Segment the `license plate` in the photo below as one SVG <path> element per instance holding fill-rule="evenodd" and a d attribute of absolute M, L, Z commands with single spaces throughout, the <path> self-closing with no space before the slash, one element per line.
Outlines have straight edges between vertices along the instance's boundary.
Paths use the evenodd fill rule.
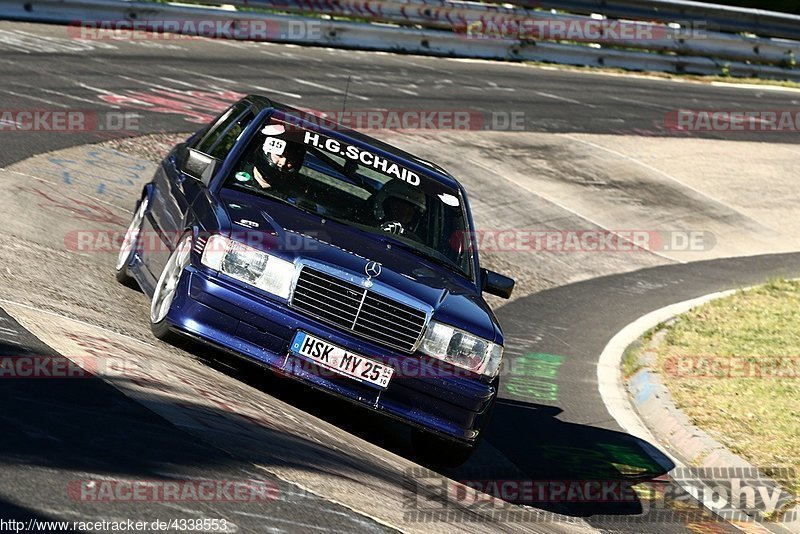
<path fill-rule="evenodd" d="M 291 352 L 313 360 L 316 364 L 353 379 L 376 385 L 382 388 L 387 388 L 395 370 L 382 363 L 352 352 L 298 330 L 291 345 Z"/>

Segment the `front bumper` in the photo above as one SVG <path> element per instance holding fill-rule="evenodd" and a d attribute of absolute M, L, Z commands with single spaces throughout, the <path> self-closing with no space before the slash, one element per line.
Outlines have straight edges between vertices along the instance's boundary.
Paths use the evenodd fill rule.
<path fill-rule="evenodd" d="M 174 329 L 257 361 L 285 375 L 368 408 L 447 438 L 470 442 L 476 440 L 496 391 L 493 386 L 477 378 L 444 371 L 435 361 L 394 351 L 365 340 L 297 312 L 285 304 L 259 295 L 224 276 L 211 275 L 190 266 L 182 276 L 167 320 Z M 321 368 L 309 360 L 289 353 L 289 344 L 297 330 L 302 330 L 352 351 L 395 367 L 395 373 L 388 387 L 382 390 Z"/>

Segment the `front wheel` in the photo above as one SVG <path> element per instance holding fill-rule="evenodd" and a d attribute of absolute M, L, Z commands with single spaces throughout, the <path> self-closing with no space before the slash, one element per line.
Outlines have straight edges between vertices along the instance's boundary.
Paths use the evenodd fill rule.
<path fill-rule="evenodd" d="M 115 267 L 115 274 L 117 281 L 130 287 L 138 287 L 134 279 L 130 276 L 128 268 L 135 254 L 138 245 L 138 241 L 148 205 L 148 198 L 144 197 L 141 201 L 133 216 L 132 220 L 127 230 L 122 244 L 120 249 Z"/>
<path fill-rule="evenodd" d="M 192 235 L 186 235 L 181 240 L 169 258 L 156 285 L 151 304 L 150 318 L 152 333 L 158 338 L 165 341 L 171 341 L 175 338 L 166 319 L 174 300 L 180 278 L 185 268 L 189 264 L 192 240 Z"/>

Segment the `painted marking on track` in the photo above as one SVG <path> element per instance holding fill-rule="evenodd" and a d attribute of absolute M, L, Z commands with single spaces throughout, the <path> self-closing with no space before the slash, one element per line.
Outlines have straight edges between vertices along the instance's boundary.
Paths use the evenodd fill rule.
<path fill-rule="evenodd" d="M 65 157 L 55 156 L 49 157 L 44 161 L 36 161 L 35 176 L 17 170 L 5 169 L 0 170 L 26 177 L 59 189 L 58 195 L 63 191 L 63 185 L 79 187 L 83 190 L 76 192 L 93 201 L 128 212 L 129 208 L 128 204 L 150 178 L 156 166 L 132 156 L 107 148 L 92 148 L 85 153 Z M 124 205 L 118 205 L 98 197 L 120 199 Z"/>
<path fill-rule="evenodd" d="M 15 129 L 19 129 L 23 128 L 21 124 L 16 122 L 9 119 L 0 119 L 0 126 L 10 126 L 14 128 Z"/>
<path fill-rule="evenodd" d="M 113 109 L 120 109 L 120 106 L 115 105 L 106 103 L 101 101 L 99 103 L 98 101 L 80 97 L 62 92 L 52 90 L 40 87 L 33 87 L 25 86 L 33 90 L 38 90 L 50 94 L 73 100 L 91 104 L 95 106 L 99 104 L 109 107 Z"/>
<path fill-rule="evenodd" d="M 401 93 L 406 94 L 410 96 L 419 96 L 418 92 L 400 87 L 392 83 L 375 81 L 376 80 L 359 80 L 358 83 L 365 85 L 370 85 L 377 86 L 382 88 L 391 90 L 395 90 Z M 409 87 L 413 84 L 408 84 Z M 355 80 L 355 76 L 353 79 Z"/>
<path fill-rule="evenodd" d="M 157 113 L 174 114 L 179 115 L 189 123 L 205 124 L 209 122 L 219 113 L 225 110 L 234 102 L 246 95 L 231 90 L 209 91 L 190 91 L 175 89 L 166 89 L 152 88 L 148 90 L 125 90 L 120 93 L 105 92 L 98 97 L 105 102 L 124 105 L 127 107 Z"/>
<path fill-rule="evenodd" d="M 367 101 L 371 98 L 364 96 L 360 95 L 350 92 L 345 93 L 345 91 L 340 89 L 335 88 L 309 81 L 298 78 L 290 78 L 297 83 L 313 87 L 337 94 L 343 95 L 347 94 L 348 98 L 353 98 L 358 100 Z"/>
<path fill-rule="evenodd" d="M 200 77 L 213 80 L 228 86 L 235 85 L 242 85 L 235 82 L 232 83 L 232 80 L 217 77 L 206 74 L 184 70 L 184 72 Z M 264 87 L 251 85 L 250 87 L 254 89 L 267 91 L 293 98 L 301 99 L 302 95 L 294 93 L 271 89 Z"/>
<path fill-rule="evenodd" d="M 92 86 L 84 83 L 78 82 L 77 85 L 85 89 L 105 95 L 112 95 L 116 94 L 111 91 L 104 89 Z M 68 78 L 68 77 L 61 75 L 55 75 L 62 78 Z"/>
<path fill-rule="evenodd" d="M 714 87 L 728 88 L 743 89 L 747 89 L 761 91 L 784 92 L 800 93 L 800 89 L 796 88 L 773 85 L 745 84 L 713 81 L 709 84 Z"/>
<path fill-rule="evenodd" d="M 540 447 L 542 458 L 558 463 L 559 467 L 574 475 L 581 474 L 588 476 L 601 478 L 608 477 L 607 469 L 596 467 L 609 465 L 621 475 L 630 476 L 660 474 L 663 470 L 662 466 L 655 462 L 637 445 L 624 445 L 608 443 L 592 443 L 585 446 L 578 444 L 573 445 L 547 444 Z"/>
<path fill-rule="evenodd" d="M 559 369 L 563 361 L 563 356 L 541 353 L 528 353 L 509 361 L 511 371 L 501 383 L 505 392 L 521 400 L 536 402 L 554 402 L 558 400 L 559 387 L 556 381 Z"/>
<path fill-rule="evenodd" d="M 164 81 L 192 89 L 196 89 L 196 84 L 189 83 L 167 77 L 159 76 L 158 78 Z"/>
<path fill-rule="evenodd" d="M 95 192 L 97 194 L 109 194 L 123 200 L 129 200 L 131 190 L 143 187 L 149 177 L 141 174 L 151 168 L 137 159 L 110 149 L 91 150 L 82 158 L 69 158 L 54 157 L 48 158 L 48 162 L 56 166 L 64 185 L 71 185 L 85 181 L 87 168 L 91 168 L 89 177 L 93 182 L 102 175 L 109 175 L 113 177 L 111 181 L 100 181 Z"/>
<path fill-rule="evenodd" d="M 544 92 L 538 91 L 533 92 L 538 95 L 543 97 L 565 102 L 579 105 L 591 108 L 596 108 L 597 106 L 576 100 L 569 98 Z"/>
<path fill-rule="evenodd" d="M 1 92 L 22 98 L 39 102 L 62 108 L 69 108 L 70 106 L 50 100 L 39 97 L 19 93 L 5 89 L 0 89 L 0 93 Z"/>
<path fill-rule="evenodd" d="M 78 53 L 98 49 L 116 49 L 116 46 L 109 43 L 52 37 L 16 30 L 0 30 L 0 47 L 14 50 L 25 54 L 36 53 Z"/>
<path fill-rule="evenodd" d="M 44 211 L 63 211 L 71 214 L 73 218 L 86 221 L 110 224 L 122 227 L 126 224 L 126 220 L 112 212 L 107 208 L 79 199 L 65 195 L 60 195 L 56 196 L 35 187 L 30 187 L 18 186 L 18 190 L 34 194 L 44 199 L 37 206 Z"/>
<path fill-rule="evenodd" d="M 408 56 L 402 56 L 402 58 L 390 53 L 386 52 L 379 53 L 386 59 L 401 63 L 405 67 L 412 66 L 419 69 L 428 70 L 435 72 L 438 74 L 442 74 L 442 68 L 426 65 L 411 61 L 408 58 Z M 417 58 L 424 61 L 424 58 L 419 57 Z M 434 58 L 439 61 L 443 58 Z"/>
<path fill-rule="evenodd" d="M 307 55 L 300 55 L 293 53 L 284 51 L 279 53 L 283 57 L 299 61 L 309 61 L 317 63 L 321 63 L 325 60 Z M 291 47 L 295 45 L 286 45 L 286 47 Z M 306 50 L 313 50 L 311 47 Z"/>
<path fill-rule="evenodd" d="M 253 89 L 257 91 L 262 91 L 270 93 L 279 94 L 288 97 L 298 99 L 303 99 L 302 95 L 295 93 L 276 89 L 259 85 L 251 85 L 244 83 L 231 83 L 231 81 L 201 73 L 196 73 L 195 71 L 194 75 L 210 79 L 231 85 L 247 85 L 248 90 Z M 250 70 L 263 74 L 263 69 L 258 69 L 244 65 L 235 65 L 239 68 Z"/>
<path fill-rule="evenodd" d="M 222 45 L 231 47 L 239 49 L 245 49 L 252 50 L 253 46 L 259 44 L 253 42 L 244 40 L 238 41 L 234 41 L 224 38 L 206 38 L 213 40 L 215 45 Z"/>
<path fill-rule="evenodd" d="M 29 178 L 51 186 L 56 186 L 60 187 L 60 185 L 42 178 L 18 171 L 5 168 L 0 168 L 0 172 L 8 172 Z M 130 213 L 130 207 L 119 206 L 107 201 L 83 193 L 79 193 L 84 197 L 105 205 L 122 211 L 126 213 Z"/>
<path fill-rule="evenodd" d="M 1 334 L 13 337 L 19 337 L 20 333 L 12 329 L 4 327 L 0 327 L 0 334 Z"/>
<path fill-rule="evenodd" d="M 645 101 L 629 98 L 630 97 L 623 98 L 611 96 L 610 95 L 606 97 L 615 101 L 622 102 L 627 104 L 634 103 L 639 104 L 645 107 L 669 111 L 674 111 L 676 107 L 665 106 Z"/>

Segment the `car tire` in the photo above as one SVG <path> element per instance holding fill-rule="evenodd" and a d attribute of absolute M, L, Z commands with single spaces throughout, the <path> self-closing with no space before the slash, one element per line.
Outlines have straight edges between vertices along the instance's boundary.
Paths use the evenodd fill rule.
<path fill-rule="evenodd" d="M 148 204 L 148 198 L 144 196 L 137 206 L 120 248 L 115 267 L 115 276 L 117 281 L 122 284 L 138 290 L 138 283 L 130 276 L 129 267 L 138 246 L 138 240 L 142 227 Z"/>
<path fill-rule="evenodd" d="M 186 234 L 181 239 L 169 258 L 155 287 L 151 303 L 150 316 L 151 330 L 156 338 L 170 342 L 177 340 L 178 336 L 172 331 L 169 323 L 166 318 L 172 307 L 178 284 L 183 273 L 190 260 L 192 244 L 192 234 Z"/>

